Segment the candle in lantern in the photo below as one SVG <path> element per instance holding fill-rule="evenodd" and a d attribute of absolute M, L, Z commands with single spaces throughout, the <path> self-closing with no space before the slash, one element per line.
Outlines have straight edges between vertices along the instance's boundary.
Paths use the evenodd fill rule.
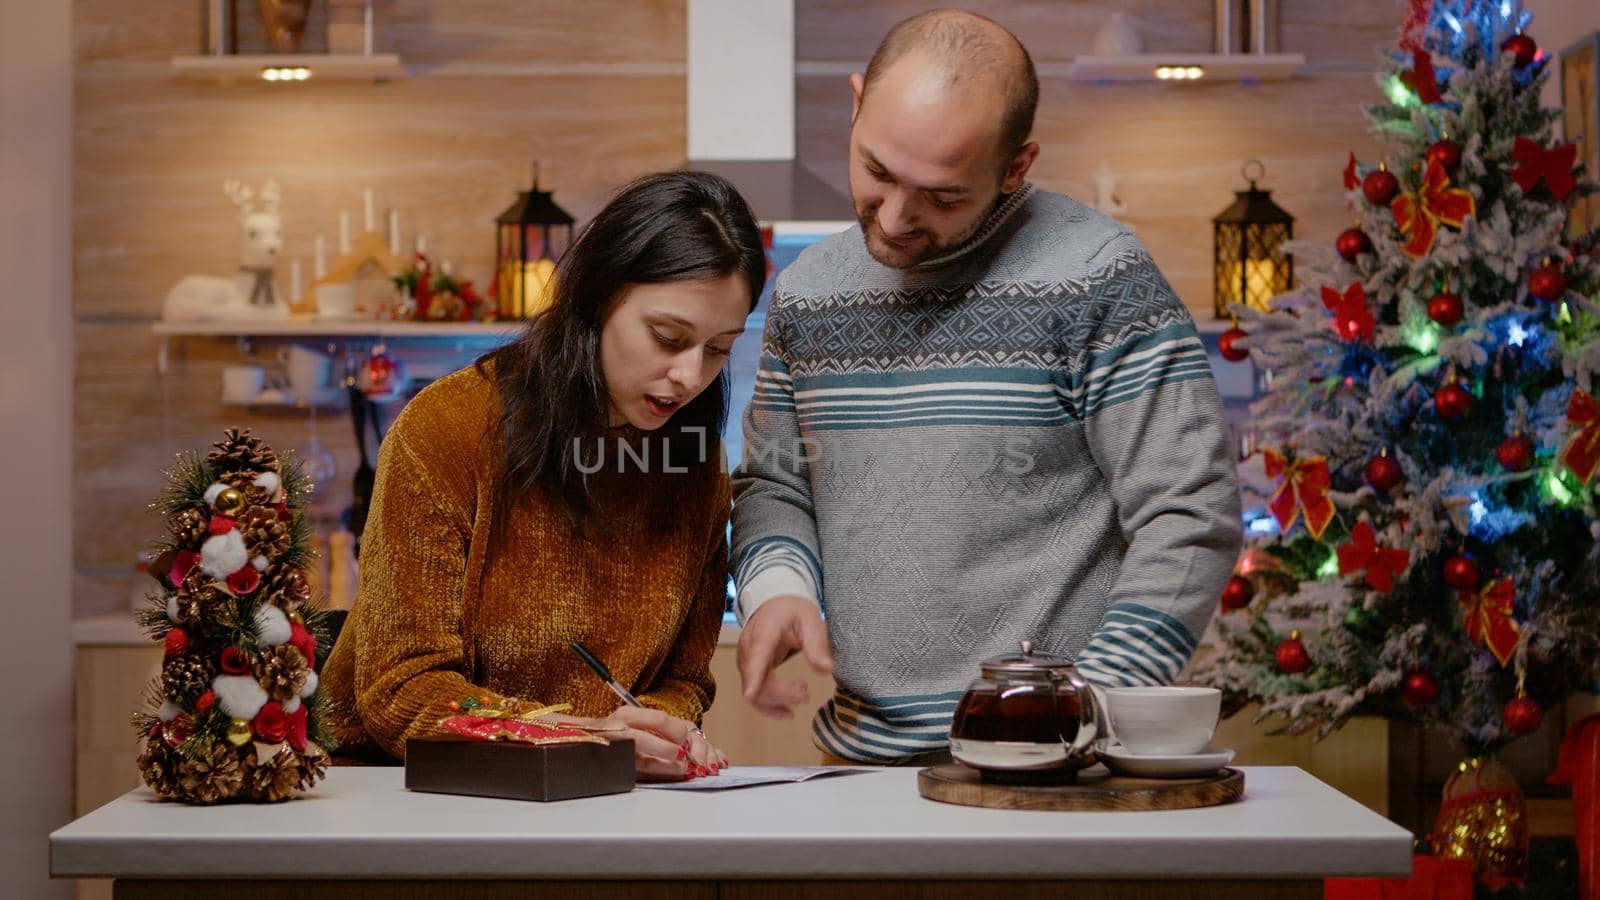
<path fill-rule="evenodd" d="M 339 251 L 341 255 L 345 255 L 349 253 L 351 248 L 350 239 L 350 219 L 348 211 L 340 211 Z"/>
<path fill-rule="evenodd" d="M 1244 277 L 1244 294 L 1237 301 L 1264 311 L 1268 309 L 1268 300 L 1278 292 L 1276 288 L 1277 264 L 1275 260 L 1269 258 L 1245 260 L 1242 264 Z M 1234 262 L 1227 265 L 1225 283 L 1230 293 L 1239 288 L 1240 283 L 1241 262 Z"/>
<path fill-rule="evenodd" d="M 325 237 L 319 234 L 315 237 L 314 246 L 314 279 L 320 280 L 326 277 L 326 262 Z"/>
<path fill-rule="evenodd" d="M 364 233 L 369 233 L 375 230 L 374 200 L 373 196 L 373 192 L 371 188 L 364 188 L 363 193 L 364 215 Z"/>
<path fill-rule="evenodd" d="M 388 219 L 388 228 L 389 234 L 388 241 L 390 252 L 398 257 L 400 251 L 400 239 L 398 213 L 397 210 L 390 209 Z"/>

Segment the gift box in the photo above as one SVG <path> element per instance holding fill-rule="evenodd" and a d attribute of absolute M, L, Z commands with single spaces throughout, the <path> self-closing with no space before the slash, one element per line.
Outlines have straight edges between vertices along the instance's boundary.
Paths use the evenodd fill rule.
<path fill-rule="evenodd" d="M 627 792 L 633 790 L 635 770 L 633 741 L 619 738 L 605 743 L 585 742 L 541 745 L 511 741 L 486 741 L 446 737 L 409 739 L 406 744 L 405 783 L 408 790 L 524 800 L 552 801 Z"/>

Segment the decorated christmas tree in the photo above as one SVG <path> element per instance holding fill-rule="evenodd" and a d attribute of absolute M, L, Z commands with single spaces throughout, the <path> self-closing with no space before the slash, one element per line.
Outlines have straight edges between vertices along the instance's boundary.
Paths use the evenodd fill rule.
<path fill-rule="evenodd" d="M 164 798 L 206 804 L 235 799 L 278 802 L 314 785 L 326 768 L 329 743 L 319 720 L 316 667 L 318 650 L 329 646 L 322 614 L 314 608 L 304 569 L 311 559 L 310 526 L 303 510 L 311 486 L 299 466 L 283 460 L 247 431 L 229 430 L 206 457 L 181 455 L 163 495 L 152 505 L 166 517 L 167 532 L 151 570 L 160 587 L 139 620 L 166 649 L 161 674 L 150 690 L 150 710 L 135 713 L 133 723 L 146 738 L 138 764 L 146 784 Z"/>
<path fill-rule="evenodd" d="M 1238 308 L 1239 328 L 1224 336 L 1224 351 L 1249 355 L 1270 378 L 1252 411 L 1264 477 L 1272 487 L 1244 500 L 1263 512 L 1216 620 L 1210 657 L 1196 670 L 1198 679 L 1223 689 L 1232 710 L 1252 703 L 1290 732 L 1326 735 L 1357 714 L 1419 722 L 1459 738 L 1471 756 L 1485 755 L 1540 727 L 1543 712 L 1575 691 L 1593 691 L 1600 668 L 1600 539 L 1593 475 L 1600 460 L 1600 405 L 1594 397 L 1600 361 L 1600 266 L 1594 234 L 1568 237 L 1568 207 L 1596 189 L 1576 163 L 1574 145 L 1553 137 L 1558 113 L 1539 106 L 1547 59 L 1523 30 L 1530 18 L 1515 0 L 1415 0 L 1397 46 L 1386 51 L 1376 79 L 1387 101 L 1365 108 L 1372 132 L 1389 150 L 1384 160 L 1350 161 L 1342 181 L 1357 222 L 1331 247 L 1293 245 L 1301 283 L 1262 312 Z M 1479 788 L 1503 776 L 1469 766 Z"/>

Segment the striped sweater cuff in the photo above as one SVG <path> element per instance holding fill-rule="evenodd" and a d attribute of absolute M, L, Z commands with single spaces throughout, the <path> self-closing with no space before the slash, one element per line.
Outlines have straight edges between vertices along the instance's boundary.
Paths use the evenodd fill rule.
<path fill-rule="evenodd" d="M 809 549 L 797 541 L 780 537 L 772 537 L 754 544 L 741 553 L 734 571 L 738 588 L 735 610 L 741 624 L 747 621 L 764 602 L 778 596 L 793 595 L 804 597 L 820 605 L 820 566 Z"/>
<path fill-rule="evenodd" d="M 1116 603 L 1109 608 L 1099 630 L 1094 634 L 1077 660 L 1077 666 L 1090 681 L 1106 687 L 1171 684 L 1195 651 L 1198 641 L 1182 622 L 1161 611 L 1133 603 Z"/>

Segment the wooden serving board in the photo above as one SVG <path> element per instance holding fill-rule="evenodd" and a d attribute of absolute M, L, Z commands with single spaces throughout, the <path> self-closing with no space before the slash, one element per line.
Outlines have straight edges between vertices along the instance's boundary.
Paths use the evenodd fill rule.
<path fill-rule="evenodd" d="M 1210 775 L 1187 778 L 1145 778 L 1081 773 L 1074 784 L 1008 784 L 984 780 L 978 771 L 960 764 L 942 764 L 919 771 L 918 790 L 922 797 L 941 802 L 978 807 L 1031 810 L 1095 811 L 1173 810 L 1221 805 L 1235 801 L 1243 794 L 1244 776 L 1240 770 L 1225 767 Z"/>

